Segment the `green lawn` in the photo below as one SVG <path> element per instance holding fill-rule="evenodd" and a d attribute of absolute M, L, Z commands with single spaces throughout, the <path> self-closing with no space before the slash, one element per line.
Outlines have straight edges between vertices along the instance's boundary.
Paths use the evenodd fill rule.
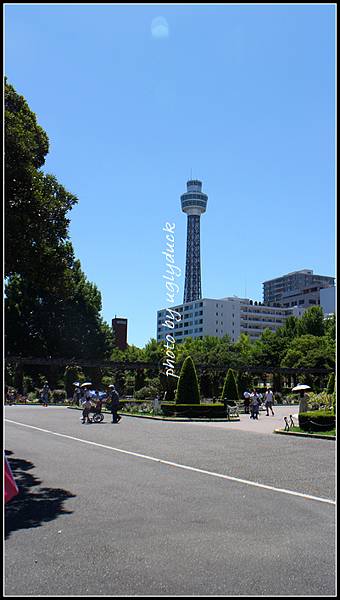
<path fill-rule="evenodd" d="M 336 436 L 336 428 L 326 431 L 322 431 L 308 432 L 304 430 L 297 426 L 293 426 L 295 427 L 291 427 L 290 430 L 292 432 L 305 433 L 319 435 L 323 435 Z"/>

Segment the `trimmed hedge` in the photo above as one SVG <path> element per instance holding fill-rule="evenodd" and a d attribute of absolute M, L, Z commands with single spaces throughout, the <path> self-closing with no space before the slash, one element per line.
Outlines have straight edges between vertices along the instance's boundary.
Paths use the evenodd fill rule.
<path fill-rule="evenodd" d="M 298 417 L 299 421 L 299 426 L 302 430 L 307 431 L 325 431 L 333 429 L 335 426 L 335 415 L 330 412 L 327 412 L 323 410 L 313 411 L 303 413 L 299 413 Z"/>
<path fill-rule="evenodd" d="M 221 395 L 222 402 L 225 398 L 227 401 L 227 403 L 237 401 L 239 400 L 239 395 L 235 377 L 233 369 L 228 369 L 227 375 L 226 375 L 223 387 L 222 396 Z"/>
<path fill-rule="evenodd" d="M 179 404 L 193 404 L 195 405 L 200 403 L 200 395 L 197 375 L 194 363 L 191 357 L 189 355 L 184 361 L 181 370 L 176 391 L 175 402 Z"/>
<path fill-rule="evenodd" d="M 61 403 L 65 401 L 66 401 L 67 397 L 66 392 L 64 389 L 54 389 L 49 395 L 50 400 L 54 403 Z"/>
<path fill-rule="evenodd" d="M 224 405 L 220 403 L 212 404 L 181 404 L 166 402 L 161 402 L 161 408 L 164 415 L 167 416 L 187 417 L 191 418 L 195 417 L 218 418 L 226 418 L 226 411 Z"/>

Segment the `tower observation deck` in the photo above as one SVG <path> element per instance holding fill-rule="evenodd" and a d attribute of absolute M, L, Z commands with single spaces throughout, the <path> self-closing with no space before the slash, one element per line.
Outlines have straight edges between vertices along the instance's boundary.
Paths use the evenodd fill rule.
<path fill-rule="evenodd" d="M 185 275 L 184 298 L 184 303 L 200 299 L 202 297 L 201 282 L 200 247 L 200 217 L 206 210 L 208 196 L 201 191 L 202 187 L 202 182 L 198 180 L 189 180 L 187 183 L 187 192 L 181 195 L 181 201 L 182 211 L 188 215 L 187 224 L 186 268 Z"/>

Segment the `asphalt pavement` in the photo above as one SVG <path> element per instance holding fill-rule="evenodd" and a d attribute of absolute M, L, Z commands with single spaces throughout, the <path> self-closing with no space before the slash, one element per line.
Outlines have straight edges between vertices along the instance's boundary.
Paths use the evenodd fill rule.
<path fill-rule="evenodd" d="M 78 411 L 54 407 L 10 406 L 5 409 L 5 449 L 21 492 L 5 508 L 5 595 L 112 596 L 243 596 L 335 595 L 335 443 L 330 440 L 288 437 L 253 430 L 235 429 L 233 424 L 216 427 L 206 423 L 175 423 L 124 417 L 118 425 L 110 424 L 110 414 L 102 424 L 81 425 Z"/>

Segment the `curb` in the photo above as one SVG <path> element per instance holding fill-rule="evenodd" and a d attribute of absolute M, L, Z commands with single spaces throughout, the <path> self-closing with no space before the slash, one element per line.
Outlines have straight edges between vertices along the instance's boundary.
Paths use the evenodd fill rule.
<path fill-rule="evenodd" d="M 209 419 L 205 418 L 199 419 L 200 418 L 195 419 L 176 417 L 155 416 L 151 415 L 145 415 L 126 413 L 119 411 L 120 416 L 129 417 L 148 419 L 154 420 L 169 421 L 180 422 L 178 421 L 187 422 L 191 422 L 195 421 L 200 422 L 233 422 L 240 421 L 240 419 L 233 419 L 229 421 L 228 419 Z M 75 410 L 81 410 L 81 408 L 76 406 L 68 406 L 67 408 Z M 112 414 L 108 411 L 104 410 L 102 414 Z"/>
<path fill-rule="evenodd" d="M 122 416 L 149 419 L 165 421 L 184 422 L 227 422 L 225 423 L 240 421 L 240 419 L 234 419 L 230 420 L 226 419 L 208 419 L 200 418 L 193 419 L 195 418 L 168 417 L 143 415 L 124 413 L 120 412 L 119 414 Z"/>
<path fill-rule="evenodd" d="M 313 434 L 298 432 L 285 431 L 280 429 L 275 429 L 273 433 L 277 433 L 278 434 L 295 436 L 300 437 L 304 437 L 331 440 L 336 440 L 336 436 L 324 435 Z"/>

